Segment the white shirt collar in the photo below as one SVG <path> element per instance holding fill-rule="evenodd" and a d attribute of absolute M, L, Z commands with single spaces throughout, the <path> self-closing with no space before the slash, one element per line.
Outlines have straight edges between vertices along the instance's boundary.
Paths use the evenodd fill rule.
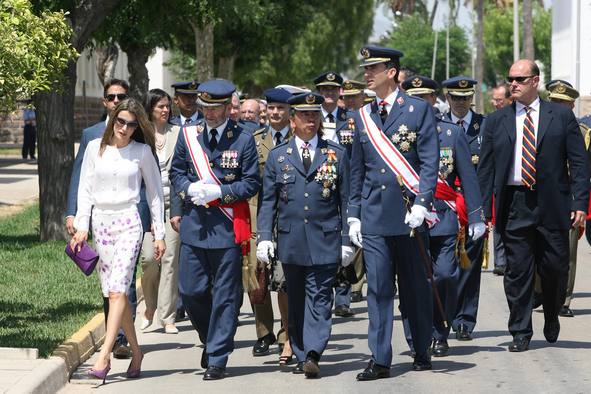
<path fill-rule="evenodd" d="M 312 139 L 308 141 L 309 146 L 309 150 L 315 150 L 317 146 L 318 142 L 318 135 L 315 135 Z M 295 136 L 295 141 L 298 151 L 301 151 L 302 147 L 305 142 L 300 138 L 297 136 Z"/>
<path fill-rule="evenodd" d="M 465 130 L 467 130 L 471 123 L 472 117 L 472 110 L 468 110 L 467 114 L 462 118 L 457 117 L 450 109 L 451 121 L 457 125 L 458 121 L 463 120 L 464 122 L 464 126 Z"/>
<path fill-rule="evenodd" d="M 377 96 L 376 97 L 376 103 L 379 105 L 383 101 L 384 101 L 388 104 L 386 104 L 386 109 L 389 113 L 399 93 L 399 88 L 397 87 L 394 91 L 385 98 L 383 99 Z"/>
<path fill-rule="evenodd" d="M 278 132 L 282 133 L 281 134 L 281 141 L 283 142 L 287 135 L 289 131 L 289 124 L 280 130 L 275 130 L 270 124 L 269 126 L 269 130 L 273 139 L 274 141 L 275 139 L 275 134 Z"/>
<path fill-rule="evenodd" d="M 335 123 L 337 119 L 337 115 L 339 107 L 337 106 L 331 113 L 333 116 Z M 326 121 L 329 113 L 323 108 L 325 107 L 321 107 L 323 118 Z"/>
<path fill-rule="evenodd" d="M 538 112 L 539 112 L 540 102 L 539 96 L 527 107 L 530 107 L 533 111 Z M 526 106 L 518 101 L 516 101 L 516 113 L 518 114 L 521 112 L 525 112 L 525 108 Z"/>
<path fill-rule="evenodd" d="M 220 138 L 226 127 L 228 122 L 228 118 L 226 118 L 225 122 L 217 127 L 214 128 L 217 130 L 217 134 L 216 139 L 219 143 Z M 210 130 L 212 129 L 208 124 L 207 127 L 208 139 L 212 139 L 211 138 Z"/>
<path fill-rule="evenodd" d="M 189 119 L 191 123 L 192 122 L 195 122 L 197 119 L 198 115 L 198 111 L 196 111 L 191 117 L 187 118 L 180 114 L 181 123 L 183 126 L 186 122 L 186 119 Z"/>

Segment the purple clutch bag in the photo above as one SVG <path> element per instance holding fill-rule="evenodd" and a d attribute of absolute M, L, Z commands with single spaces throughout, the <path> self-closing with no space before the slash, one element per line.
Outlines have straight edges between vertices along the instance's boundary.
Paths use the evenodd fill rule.
<path fill-rule="evenodd" d="M 83 242 L 81 246 L 80 251 L 74 252 L 71 248 L 69 243 L 66 245 L 65 252 L 74 262 L 87 277 L 93 272 L 98 261 L 99 257 L 96 251 L 91 248 L 86 242 Z"/>

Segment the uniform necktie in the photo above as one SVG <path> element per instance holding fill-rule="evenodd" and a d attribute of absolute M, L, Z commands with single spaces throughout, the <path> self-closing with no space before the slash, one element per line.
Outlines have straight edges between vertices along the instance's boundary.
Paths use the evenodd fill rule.
<path fill-rule="evenodd" d="M 281 132 L 277 131 L 275 134 L 274 138 L 275 140 L 275 146 L 279 145 L 281 142 L 281 136 L 282 138 Z"/>
<path fill-rule="evenodd" d="M 302 146 L 302 159 L 305 171 L 308 172 L 309 169 L 311 165 L 311 157 L 309 149 L 310 145 L 307 141 Z"/>
<path fill-rule="evenodd" d="M 461 119 L 457 121 L 457 124 L 461 127 L 463 131 L 466 131 L 464 127 L 464 123 L 465 123 L 463 119 Z"/>
<path fill-rule="evenodd" d="M 216 129 L 212 129 L 210 132 L 210 139 L 209 143 L 211 151 L 215 150 L 217 146 L 218 140 L 217 142 L 217 138 L 216 138 L 218 133 Z"/>
<path fill-rule="evenodd" d="M 330 113 L 327 115 L 327 119 L 329 123 L 334 123 L 334 117 L 332 113 Z"/>
<path fill-rule="evenodd" d="M 388 114 L 386 107 L 387 106 L 387 102 L 385 101 L 381 101 L 379 104 L 379 115 L 383 124 L 384 124 L 387 118 Z"/>
<path fill-rule="evenodd" d="M 530 107 L 525 107 L 526 115 L 523 126 L 522 154 L 521 169 L 522 181 L 525 186 L 532 189 L 536 182 L 536 169 L 535 165 L 536 159 L 536 143 L 535 130 L 531 114 L 532 108 Z"/>

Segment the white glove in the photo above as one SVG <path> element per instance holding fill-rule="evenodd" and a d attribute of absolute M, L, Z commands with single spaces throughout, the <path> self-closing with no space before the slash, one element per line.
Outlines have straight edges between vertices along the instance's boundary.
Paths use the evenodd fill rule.
<path fill-rule="evenodd" d="M 360 220 L 356 218 L 348 218 L 349 229 L 349 233 L 348 234 L 352 243 L 360 248 L 362 248 L 362 243 L 361 224 Z"/>
<path fill-rule="evenodd" d="M 187 190 L 187 194 L 191 197 L 196 197 L 198 194 L 200 187 L 200 182 L 202 181 L 197 181 L 199 182 L 191 183 L 189 186 Z"/>
<path fill-rule="evenodd" d="M 405 223 L 409 225 L 412 229 L 419 227 L 423 222 L 427 216 L 428 212 L 427 208 L 423 206 L 414 204 L 411 208 L 411 212 L 406 214 L 405 219 Z"/>
<path fill-rule="evenodd" d="M 474 240 L 476 240 L 483 236 L 486 230 L 486 226 L 485 223 L 481 222 L 476 222 L 478 223 L 469 224 L 468 231 L 468 235 Z"/>
<path fill-rule="evenodd" d="M 273 242 L 271 241 L 261 241 L 257 246 L 256 255 L 258 260 L 266 264 L 270 263 L 269 262 L 269 256 L 274 257 L 274 251 L 275 253 Z"/>
<path fill-rule="evenodd" d="M 194 193 L 191 197 L 192 202 L 196 205 L 204 205 L 221 197 L 221 187 L 216 184 L 207 184 L 200 180 L 196 183 L 190 185 L 188 191 Z M 195 185 L 194 189 L 190 188 Z"/>
<path fill-rule="evenodd" d="M 354 254 L 354 250 L 352 247 L 348 246 L 342 246 L 341 249 L 341 265 L 344 267 L 348 267 L 346 266 L 350 265 L 353 260 Z"/>

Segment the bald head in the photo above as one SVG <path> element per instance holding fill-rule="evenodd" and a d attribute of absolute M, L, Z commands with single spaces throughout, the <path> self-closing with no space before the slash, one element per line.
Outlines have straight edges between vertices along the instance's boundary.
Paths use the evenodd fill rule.
<path fill-rule="evenodd" d="M 524 105 L 529 105 L 537 98 L 538 94 L 537 90 L 539 83 L 539 69 L 535 62 L 527 59 L 521 59 L 514 63 L 509 70 L 508 81 L 510 89 L 511 95 L 514 99 Z"/>
<path fill-rule="evenodd" d="M 251 121 L 259 123 L 260 119 L 260 106 L 257 100 L 251 99 L 246 99 L 242 104 L 240 110 L 240 117 L 242 120 Z"/>

